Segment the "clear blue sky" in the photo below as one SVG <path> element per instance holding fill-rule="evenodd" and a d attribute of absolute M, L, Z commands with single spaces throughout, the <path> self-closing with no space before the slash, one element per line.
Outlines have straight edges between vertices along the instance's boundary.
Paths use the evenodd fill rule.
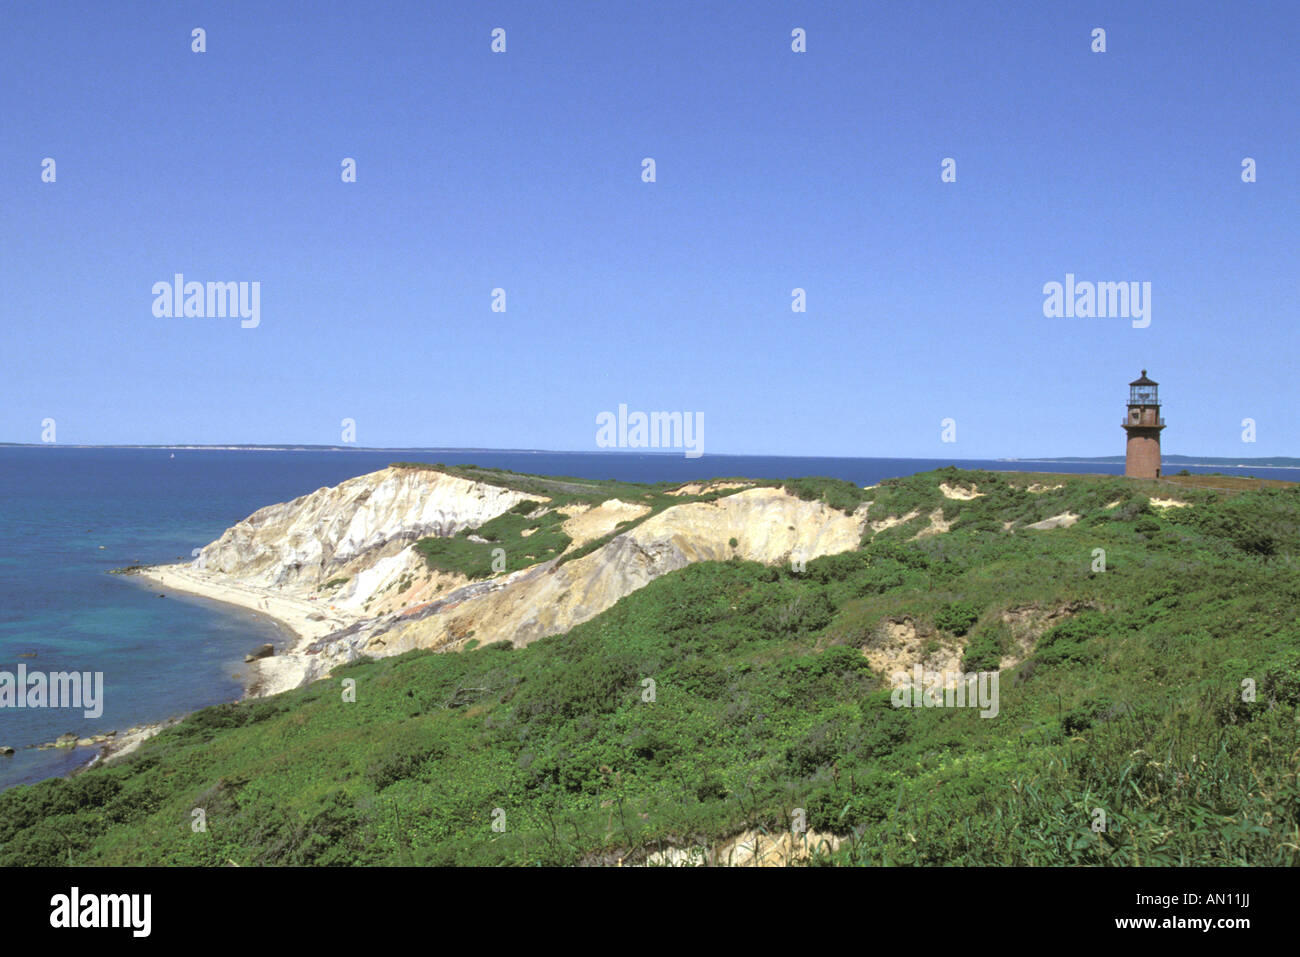
<path fill-rule="evenodd" d="M 342 418 L 356 419 L 358 445 L 595 449 L 596 414 L 618 408 L 703 412 L 706 452 L 976 458 L 1120 453 L 1126 383 L 1146 367 L 1163 388 L 1166 453 L 1246 456 L 1300 454 L 1296 349 L 1300 252 L 1300 3 L 1276 2 L 905 2 L 117 3 L 49 1 L 0 9 L 0 441 L 39 442 L 42 418 L 56 419 L 60 443 L 338 443 Z M 261 326 L 242 330 L 237 319 L 155 319 L 151 286 L 179 271 L 192 280 L 261 282 Z M 1152 321 L 1044 318 L 1042 286 L 1070 272 L 1082 280 L 1151 282 Z M 507 53 L 489 51 L 491 28 L 507 29 Z M 342 158 L 357 159 L 358 183 L 340 182 Z M 942 158 L 957 159 L 957 183 L 940 183 Z M 191 28 L 207 29 L 207 53 L 191 53 Z M 806 28 L 808 53 L 790 52 L 792 28 Z M 1240 442 L 1244 417 L 1258 421 L 1257 444 Z M 1107 53 L 1090 51 L 1092 28 L 1107 29 Z M 792 288 L 807 289 L 807 313 L 790 311 Z M 489 310 L 493 287 L 507 290 L 507 313 Z M 1258 161 L 1258 183 L 1240 181 L 1245 156 Z M 41 183 L 42 158 L 57 160 L 57 183 Z M 957 443 L 939 441 L 944 417 L 957 420 Z M 640 181 L 645 156 L 657 160 L 657 183 Z"/>

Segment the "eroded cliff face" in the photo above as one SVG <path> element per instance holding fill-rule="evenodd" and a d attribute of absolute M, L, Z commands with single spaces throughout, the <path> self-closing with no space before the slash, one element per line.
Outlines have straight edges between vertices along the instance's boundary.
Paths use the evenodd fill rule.
<path fill-rule="evenodd" d="M 202 549 L 192 565 L 194 571 L 227 576 L 254 586 L 271 587 L 294 593 L 309 593 L 332 579 L 366 577 L 361 591 L 355 584 L 339 597 L 349 606 L 357 596 L 364 598 L 412 566 L 411 557 L 402 555 L 414 541 L 427 536 L 450 536 L 496 517 L 521 501 L 545 499 L 429 470 L 387 468 L 306 495 L 290 502 L 266 506 L 226 531 L 221 538 Z"/>
<path fill-rule="evenodd" d="M 666 509 L 584 557 L 557 566 L 551 561 L 497 580 L 454 591 L 439 602 L 413 607 L 368 634 L 359 649 L 371 655 L 395 654 L 414 649 L 462 645 L 471 635 L 480 645 L 507 639 L 518 647 L 589 620 L 653 579 L 697 561 L 739 558 L 772 564 L 800 558 L 805 561 L 854 548 L 859 544 L 866 510 L 850 516 L 819 503 L 803 501 L 777 488 L 755 488 L 706 503 L 691 503 Z"/>
<path fill-rule="evenodd" d="M 585 622 L 656 578 L 697 561 L 739 558 L 772 564 L 817 558 L 857 547 L 867 519 L 867 505 L 851 516 L 771 487 L 747 488 L 708 502 L 674 505 L 634 526 L 591 553 L 559 565 L 555 558 L 484 581 L 469 582 L 459 574 L 428 570 L 413 542 L 427 536 L 447 536 L 478 527 L 528 499 L 546 508 L 548 499 L 427 469 L 388 468 L 256 512 L 202 550 L 192 563 L 155 570 L 174 587 L 189 588 L 274 615 L 294 627 L 300 640 L 285 653 L 255 664 L 258 693 L 271 693 L 324 676 L 335 665 L 363 655 L 384 656 L 418 648 L 451 650 L 463 647 L 471 636 L 481 645 L 507 639 L 518 647 Z M 618 523 L 642 518 L 647 506 L 612 499 L 596 505 L 557 505 L 574 540 L 570 550 L 613 531 Z"/>

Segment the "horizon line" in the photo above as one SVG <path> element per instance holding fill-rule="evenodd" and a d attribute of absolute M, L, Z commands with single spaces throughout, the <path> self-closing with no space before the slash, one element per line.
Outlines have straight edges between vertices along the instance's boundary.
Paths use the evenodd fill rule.
<path fill-rule="evenodd" d="M 8 442 L 0 441 L 0 448 L 133 449 L 204 451 L 287 451 L 500 453 L 621 456 L 640 455 L 681 457 L 681 449 L 618 449 L 570 450 L 515 448 L 418 446 L 369 446 L 298 443 L 43 443 Z M 1028 457 L 1024 456 L 972 457 L 942 456 L 944 457 L 822 454 L 787 454 L 767 452 L 707 452 L 699 457 L 823 459 L 890 459 L 920 461 L 980 461 L 1005 463 L 1122 464 L 1124 455 Z M 1202 456 L 1198 458 L 1223 460 L 1198 462 L 1196 456 L 1174 453 L 1163 457 L 1162 461 L 1185 460 L 1176 464 L 1207 467 L 1232 464 L 1236 467 L 1300 468 L 1296 466 L 1262 464 L 1275 459 L 1300 460 L 1300 456 L 1279 455 L 1238 458 L 1227 456 Z"/>

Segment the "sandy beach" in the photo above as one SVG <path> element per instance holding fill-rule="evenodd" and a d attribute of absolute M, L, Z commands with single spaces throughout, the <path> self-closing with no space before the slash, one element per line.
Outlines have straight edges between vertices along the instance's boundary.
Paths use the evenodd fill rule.
<path fill-rule="evenodd" d="M 310 665 L 315 656 L 308 656 L 305 651 L 312 642 L 355 623 L 358 616 L 323 602 L 287 596 L 276 590 L 246 584 L 226 577 L 201 573 L 186 565 L 166 565 L 143 568 L 134 574 L 160 588 L 164 595 L 168 590 L 193 595 L 236 606 L 270 618 L 289 632 L 292 637 L 287 648 L 277 650 L 276 655 L 246 664 L 244 677 L 246 697 L 271 695 L 302 685 L 310 676 Z"/>

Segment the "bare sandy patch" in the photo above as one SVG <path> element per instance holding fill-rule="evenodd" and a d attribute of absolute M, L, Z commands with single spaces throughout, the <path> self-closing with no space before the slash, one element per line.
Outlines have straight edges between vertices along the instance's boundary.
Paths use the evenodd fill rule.
<path fill-rule="evenodd" d="M 1038 483 L 1034 483 L 1026 487 L 1026 491 L 1032 494 L 1041 494 L 1063 488 L 1063 484 L 1049 486 Z"/>
<path fill-rule="evenodd" d="M 869 527 L 874 534 L 904 524 L 920 515 L 919 511 L 915 510 L 903 516 L 890 516 L 881 520 L 870 522 Z"/>
<path fill-rule="evenodd" d="M 650 507 L 642 504 L 632 504 L 616 499 L 610 499 L 595 507 L 581 506 L 570 509 L 566 507 L 560 512 L 570 516 L 561 526 L 564 533 L 572 539 L 572 549 L 613 532 L 616 526 L 623 522 L 636 520 L 650 511 Z"/>
<path fill-rule="evenodd" d="M 700 495 L 716 491 L 736 489 L 744 489 L 752 487 L 753 483 L 745 482 L 711 482 L 709 483 L 689 483 L 666 493 L 673 496 Z"/>
<path fill-rule="evenodd" d="M 939 642 L 933 648 L 937 635 L 920 631 L 911 617 L 888 619 L 881 623 L 876 632 L 863 651 L 873 672 L 887 677 L 892 688 L 911 683 L 913 667 L 919 663 L 925 670 L 952 673 L 960 672 L 963 647 L 956 647 Z M 906 675 L 905 679 L 895 681 L 899 673 Z"/>
<path fill-rule="evenodd" d="M 839 849 L 842 839 L 832 834 L 810 831 L 797 835 L 790 831 L 784 831 L 774 834 L 748 830 L 713 848 L 702 846 L 668 849 L 651 854 L 644 862 L 645 866 L 695 866 L 782 867 L 803 863 L 816 854 L 829 854 Z"/>
<path fill-rule="evenodd" d="M 1050 517 L 1039 522 L 1027 525 L 1025 528 L 1035 530 L 1050 530 L 1060 528 L 1067 528 L 1071 526 L 1079 520 L 1080 516 L 1069 511 Z"/>
<path fill-rule="evenodd" d="M 1172 499 L 1166 499 L 1151 497 L 1148 502 L 1153 506 L 1159 508 L 1168 508 L 1172 507 L 1177 508 L 1186 507 L 1190 507 L 1191 503 L 1181 501 Z"/>
<path fill-rule="evenodd" d="M 1089 602 L 1076 602 L 1053 608 L 1042 608 L 1036 605 L 1019 606 L 1008 609 L 1000 614 L 1000 618 L 1010 632 L 1010 640 L 998 668 L 1003 671 L 1013 668 L 1031 655 L 1039 637 L 1045 632 L 1067 618 L 1072 617 L 1080 611 L 1093 607 Z"/>
<path fill-rule="evenodd" d="M 979 493 L 976 485 L 968 489 L 960 486 L 951 486 L 946 483 L 940 483 L 939 488 L 942 493 L 946 498 L 966 501 L 981 497 L 986 493 Z"/>
<path fill-rule="evenodd" d="M 945 521 L 942 508 L 936 508 L 929 515 L 929 526 L 916 534 L 913 539 L 918 539 L 944 533 L 948 531 L 952 525 L 952 521 Z"/>

